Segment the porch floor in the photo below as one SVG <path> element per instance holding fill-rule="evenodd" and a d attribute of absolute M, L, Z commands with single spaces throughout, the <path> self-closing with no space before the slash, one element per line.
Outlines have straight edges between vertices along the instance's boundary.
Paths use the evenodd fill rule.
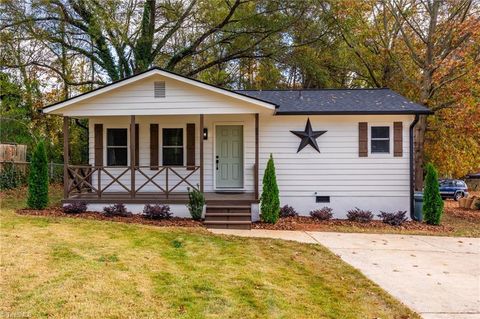
<path fill-rule="evenodd" d="M 70 203 L 80 201 L 84 201 L 88 203 L 113 203 L 136 204 L 153 204 L 157 203 L 162 204 L 184 204 L 188 202 L 188 193 L 172 193 L 167 196 L 165 194 L 157 193 L 139 193 L 135 195 L 135 198 L 131 198 L 129 193 L 115 193 L 103 193 L 101 197 L 94 193 L 71 194 L 69 198 L 63 200 L 63 203 Z M 259 202 L 259 200 L 255 198 L 255 194 L 252 192 L 240 193 L 228 193 L 204 192 L 206 205 L 248 205 Z"/>

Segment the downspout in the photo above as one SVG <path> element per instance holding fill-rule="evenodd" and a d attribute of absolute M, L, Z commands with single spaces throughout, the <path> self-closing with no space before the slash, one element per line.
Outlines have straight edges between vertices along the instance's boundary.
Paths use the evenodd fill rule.
<path fill-rule="evenodd" d="M 418 123 L 419 119 L 419 115 L 417 114 L 416 114 L 414 119 L 409 128 L 409 159 L 410 181 L 410 218 L 415 221 L 414 210 L 414 128 L 417 123 Z"/>

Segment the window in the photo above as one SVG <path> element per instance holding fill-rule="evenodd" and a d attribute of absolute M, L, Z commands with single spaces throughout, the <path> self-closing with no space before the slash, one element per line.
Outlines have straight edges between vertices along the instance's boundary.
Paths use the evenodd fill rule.
<path fill-rule="evenodd" d="M 389 153 L 390 151 L 390 128 L 387 126 L 378 126 L 376 127 L 371 127 L 371 153 Z"/>
<path fill-rule="evenodd" d="M 164 128 L 163 131 L 162 147 L 163 161 L 163 166 L 183 166 L 183 157 L 184 153 L 183 148 L 183 128 Z"/>
<path fill-rule="evenodd" d="M 127 140 L 128 133 L 127 129 L 107 129 L 107 166 L 127 166 L 128 149 Z"/>

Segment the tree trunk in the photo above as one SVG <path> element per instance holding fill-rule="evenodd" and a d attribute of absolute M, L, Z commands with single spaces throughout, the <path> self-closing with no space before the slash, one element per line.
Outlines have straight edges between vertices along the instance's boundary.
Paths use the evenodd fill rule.
<path fill-rule="evenodd" d="M 415 181 L 414 186 L 416 191 L 421 191 L 423 187 L 423 178 L 424 154 L 423 150 L 425 137 L 426 125 L 426 115 L 421 115 L 418 122 L 415 127 L 414 134 L 414 173 Z"/>
<path fill-rule="evenodd" d="M 419 121 L 415 127 L 414 148 L 414 156 L 415 178 L 415 190 L 421 191 L 423 187 L 424 149 L 425 134 L 427 127 L 427 116 L 421 115 Z M 428 108 L 429 108 L 430 92 L 431 94 L 433 83 L 433 70 L 431 60 L 432 60 L 431 51 L 433 50 L 427 50 L 427 61 L 423 71 L 420 98 L 421 104 Z"/>

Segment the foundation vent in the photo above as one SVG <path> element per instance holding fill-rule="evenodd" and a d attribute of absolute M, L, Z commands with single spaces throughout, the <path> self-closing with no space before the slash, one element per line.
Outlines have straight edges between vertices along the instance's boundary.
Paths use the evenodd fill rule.
<path fill-rule="evenodd" d="M 329 203 L 330 201 L 330 196 L 316 196 L 316 203 Z"/>

